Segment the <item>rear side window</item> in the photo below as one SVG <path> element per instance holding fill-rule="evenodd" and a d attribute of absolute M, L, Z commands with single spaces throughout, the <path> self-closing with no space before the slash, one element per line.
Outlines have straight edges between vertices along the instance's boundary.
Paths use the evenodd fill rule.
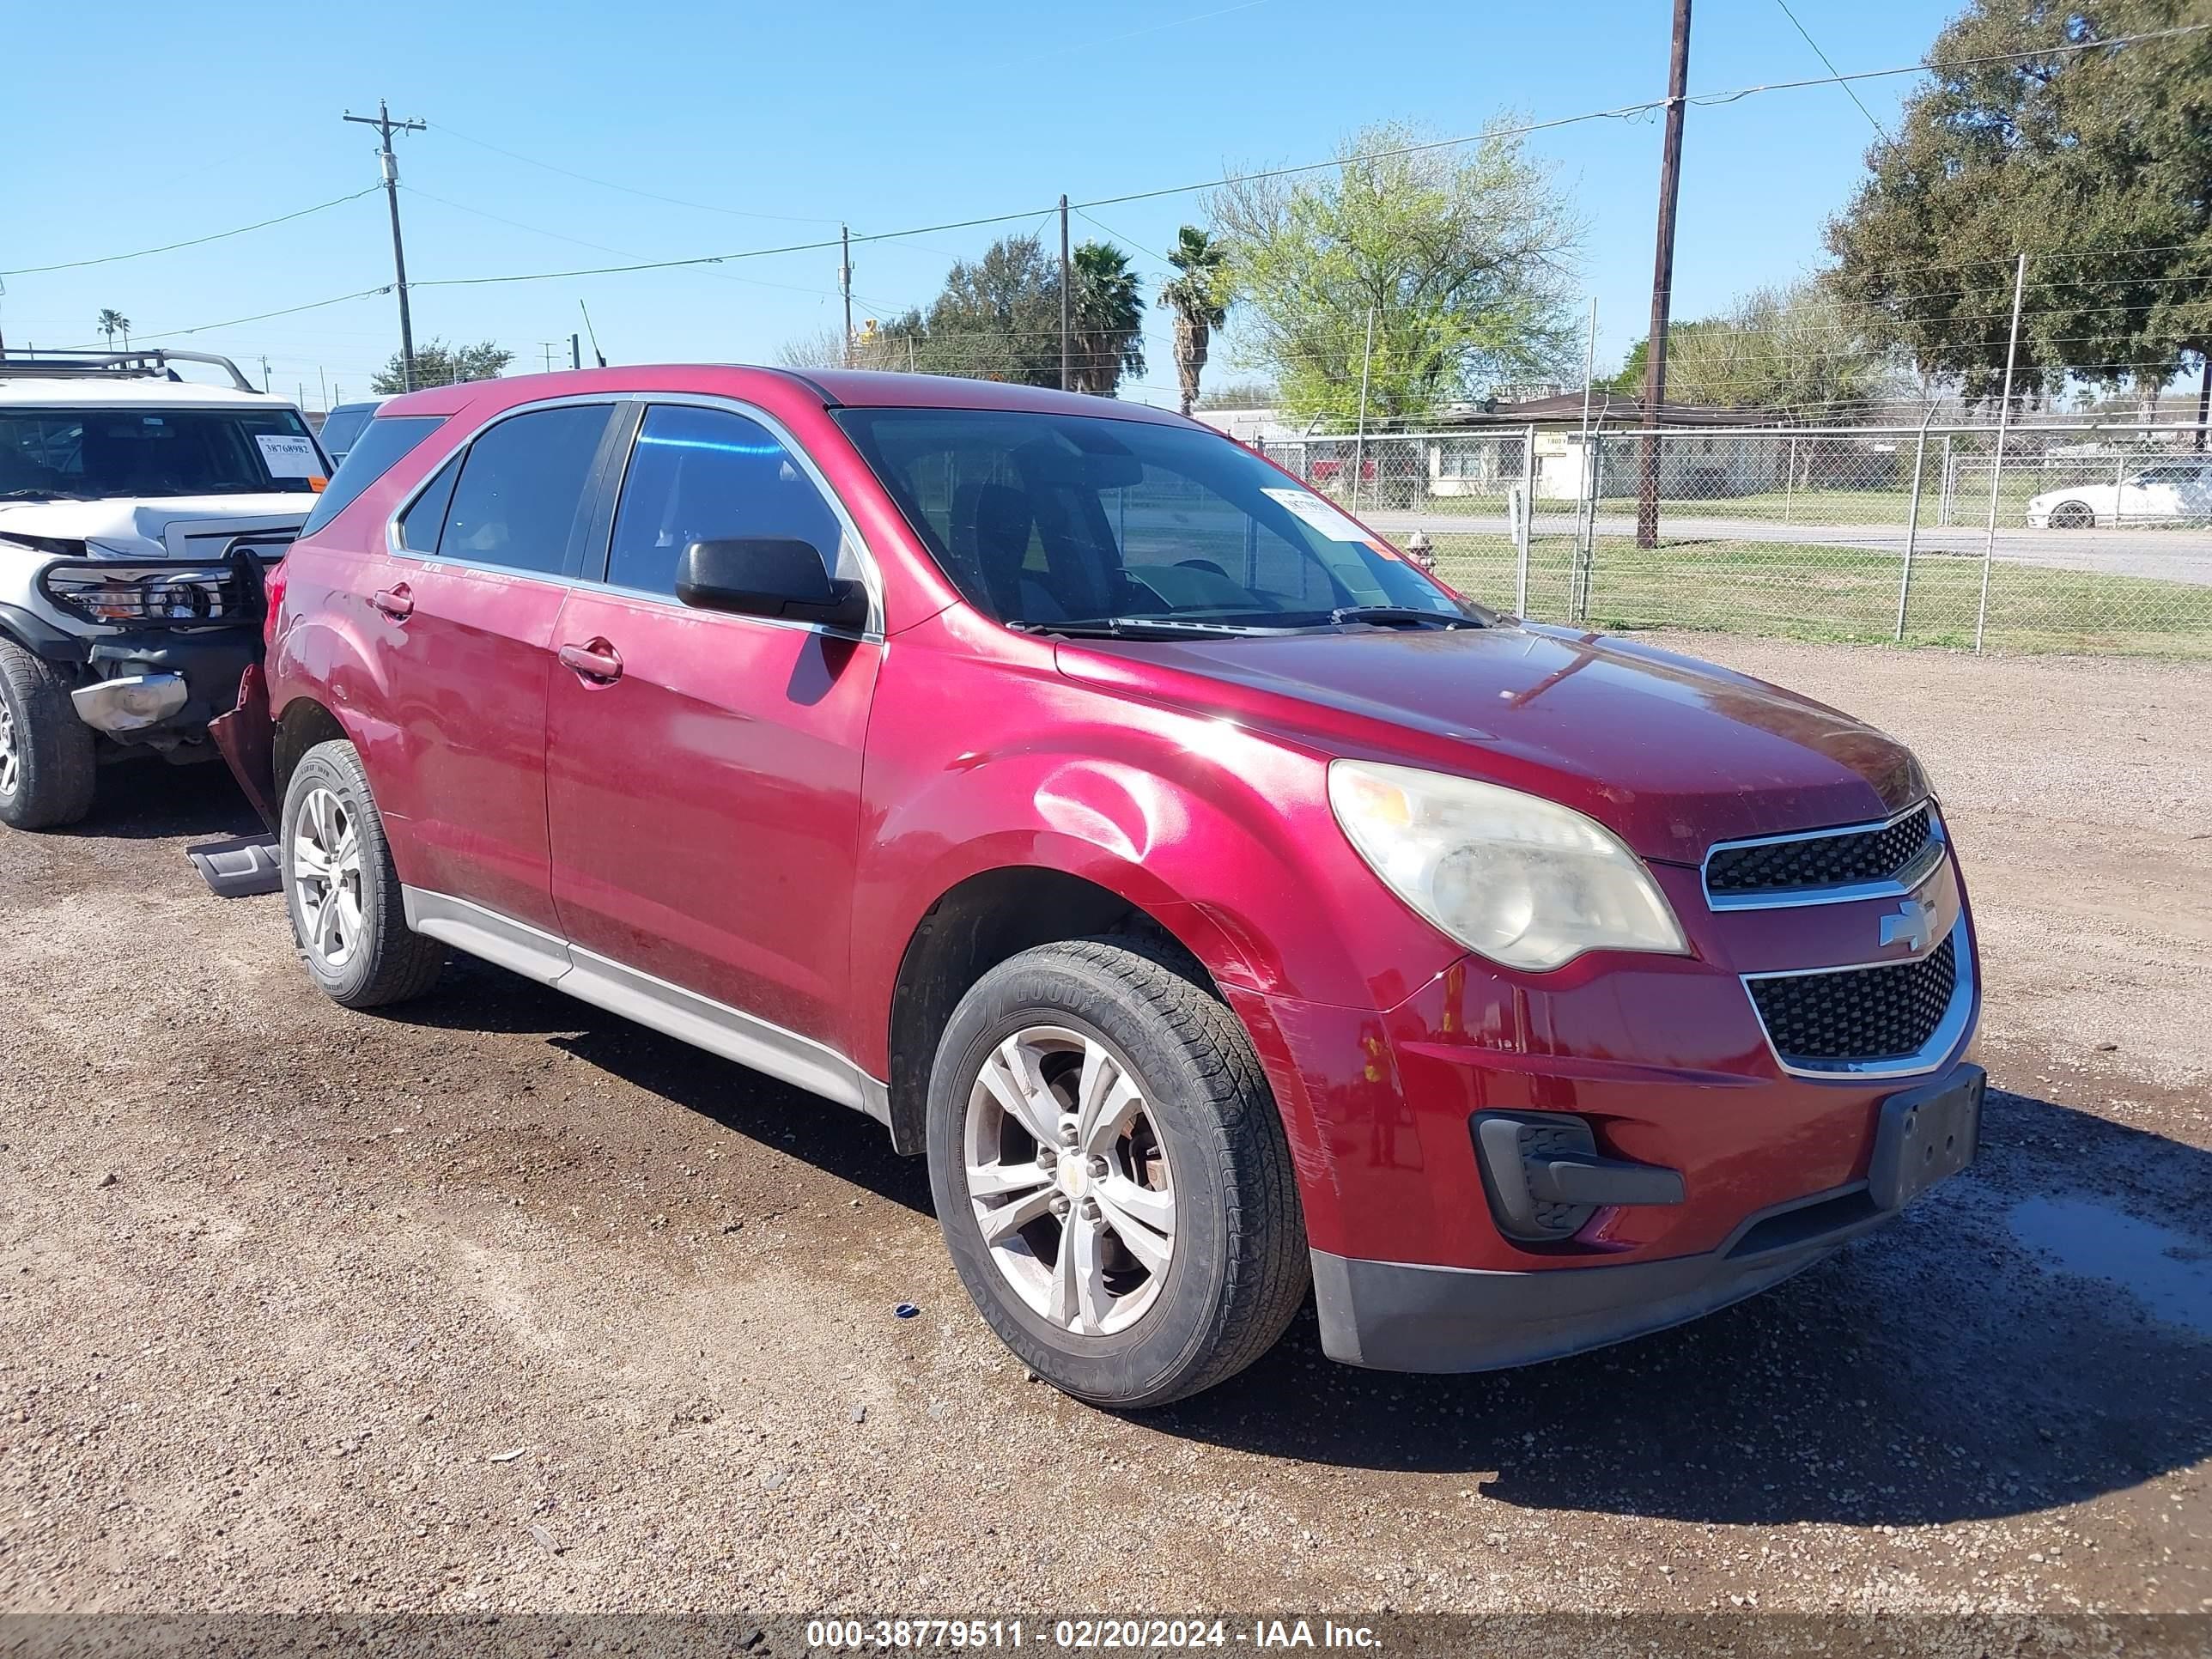
<path fill-rule="evenodd" d="M 356 440 L 374 414 L 374 406 L 342 406 L 330 412 L 325 421 L 319 434 L 325 452 L 341 459 L 350 451 Z"/>
<path fill-rule="evenodd" d="M 842 546 L 842 524 L 808 472 L 773 433 L 755 421 L 726 410 L 678 405 L 654 405 L 645 414 L 630 460 L 613 530 L 607 577 L 609 584 L 653 594 L 673 595 L 676 564 L 683 549 L 694 541 L 731 538 L 798 539 L 814 545 L 842 578 L 859 576 L 858 555 Z"/>
<path fill-rule="evenodd" d="M 373 420 L 349 453 L 322 493 L 300 532 L 302 538 L 313 535 L 349 505 L 443 422 L 444 416 L 397 416 Z"/>
<path fill-rule="evenodd" d="M 566 405 L 527 412 L 501 422 L 477 437 L 466 453 L 437 545 L 441 558 L 547 574 L 563 573 L 611 404 Z"/>

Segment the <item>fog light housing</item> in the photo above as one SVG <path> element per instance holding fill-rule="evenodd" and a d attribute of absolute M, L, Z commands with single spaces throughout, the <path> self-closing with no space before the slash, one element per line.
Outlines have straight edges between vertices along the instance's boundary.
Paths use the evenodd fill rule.
<path fill-rule="evenodd" d="M 1559 1243 L 1572 1237 L 1602 1207 L 1636 1205 L 1680 1205 L 1685 1199 L 1684 1178 L 1677 1170 L 1598 1157 L 1595 1133 L 1588 1121 L 1571 1115 L 1485 1112 L 1470 1120 L 1478 1162 L 1494 1221 L 1503 1235 L 1521 1243 Z"/>

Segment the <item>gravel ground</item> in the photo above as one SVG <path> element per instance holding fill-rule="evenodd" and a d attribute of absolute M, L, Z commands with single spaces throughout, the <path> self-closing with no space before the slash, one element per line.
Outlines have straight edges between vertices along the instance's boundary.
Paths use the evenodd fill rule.
<path fill-rule="evenodd" d="M 940 1249 L 921 1168 L 891 1156 L 874 1125 L 489 968 L 458 962 L 432 1000 L 386 1018 L 344 1013 L 314 994 L 290 952 L 278 900 L 215 901 L 179 856 L 186 843 L 252 826 L 216 773 L 110 775 L 97 817 L 76 834 L 0 839 L 0 1609 L 1241 1611 L 1759 1608 L 1879 1612 L 2212 1609 L 2212 674 L 2134 661 L 1988 660 L 1713 639 L 1697 649 L 1871 716 L 1917 745 L 1946 797 L 1981 918 L 1990 979 L 1984 1055 L 1996 1080 L 1981 1163 L 1881 1233 L 1778 1291 L 1689 1328 L 1573 1362 L 1462 1380 L 1362 1374 L 1323 1361 L 1307 1317 L 1275 1356 L 1212 1395 L 1135 1421 L 1088 1410 L 1025 1378 L 967 1304 Z"/>

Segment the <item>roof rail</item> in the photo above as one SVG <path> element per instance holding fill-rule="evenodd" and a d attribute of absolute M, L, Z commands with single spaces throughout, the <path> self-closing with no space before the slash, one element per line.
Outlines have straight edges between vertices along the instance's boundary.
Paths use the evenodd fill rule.
<path fill-rule="evenodd" d="M 261 392 L 228 356 L 185 350 L 155 349 L 118 353 L 91 353 L 0 349 L 0 377 L 73 378 L 115 377 L 163 377 L 176 381 L 183 379 L 168 367 L 171 362 L 191 362 L 213 365 L 227 372 L 237 390 L 252 392 Z"/>

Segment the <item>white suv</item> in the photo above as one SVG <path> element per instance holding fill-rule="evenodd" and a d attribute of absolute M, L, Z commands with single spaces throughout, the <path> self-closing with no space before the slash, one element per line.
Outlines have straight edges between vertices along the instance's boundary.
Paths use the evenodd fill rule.
<path fill-rule="evenodd" d="M 241 672 L 259 653 L 260 569 L 293 539 L 331 468 L 295 404 L 258 392 L 228 360 L 192 353 L 151 351 L 108 356 L 0 355 L 0 822 L 27 830 L 75 823 L 89 811 L 100 760 L 152 753 L 177 763 L 216 757 L 205 728 L 234 705 Z M 233 381 L 227 387 L 184 380 L 172 364 L 212 363 Z"/>

